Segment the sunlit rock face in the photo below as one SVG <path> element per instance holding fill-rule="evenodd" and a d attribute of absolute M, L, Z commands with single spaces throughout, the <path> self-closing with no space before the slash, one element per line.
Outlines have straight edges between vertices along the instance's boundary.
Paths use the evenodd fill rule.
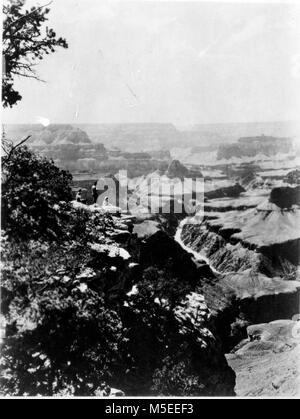
<path fill-rule="evenodd" d="M 268 323 L 260 324 L 248 327 L 246 339 L 241 342 L 227 358 L 230 365 L 233 367 L 237 374 L 236 392 L 239 397 L 258 397 L 262 396 L 275 397 L 299 397 L 300 393 L 299 366 L 299 337 L 296 336 L 299 330 L 298 322 L 291 320 L 281 320 Z"/>

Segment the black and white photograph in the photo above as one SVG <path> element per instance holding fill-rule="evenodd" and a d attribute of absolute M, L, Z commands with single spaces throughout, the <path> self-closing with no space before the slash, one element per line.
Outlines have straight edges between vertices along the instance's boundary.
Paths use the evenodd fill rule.
<path fill-rule="evenodd" d="M 201 399 L 300 399 L 300 2 L 269 0 L 196 1 L 156 0 L 2 0 L 1 219 L 0 340 L 0 399 L 97 399 L 104 403 L 104 415 L 189 414 L 199 418 L 198 404 Z"/>

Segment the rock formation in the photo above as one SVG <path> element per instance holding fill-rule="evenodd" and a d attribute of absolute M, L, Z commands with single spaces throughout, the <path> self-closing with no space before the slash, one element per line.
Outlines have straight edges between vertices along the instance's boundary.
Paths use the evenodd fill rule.
<path fill-rule="evenodd" d="M 49 157 L 59 162 L 63 166 L 67 168 L 72 167 L 72 163 L 79 170 L 85 170 L 91 164 L 107 159 L 107 153 L 103 144 L 93 144 L 87 134 L 79 128 L 75 128 L 70 125 L 51 125 L 34 134 L 29 144 L 35 150 L 46 157 Z M 86 160 L 86 165 L 82 167 L 82 161 Z M 85 159 L 90 159 L 89 161 Z"/>
<path fill-rule="evenodd" d="M 236 392 L 239 397 L 259 397 L 263 395 L 265 397 L 299 397 L 300 393 L 300 386 L 298 366 L 299 364 L 299 351 L 300 351 L 298 334 L 299 328 L 299 322 L 291 320 L 280 320 L 269 323 L 254 325 L 247 328 L 247 338 L 232 351 L 227 357 L 229 364 L 234 368 L 237 373 L 237 379 Z"/>

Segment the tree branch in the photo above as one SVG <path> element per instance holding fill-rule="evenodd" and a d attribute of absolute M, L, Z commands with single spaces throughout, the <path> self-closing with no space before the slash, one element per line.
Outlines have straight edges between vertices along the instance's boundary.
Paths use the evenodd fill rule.
<path fill-rule="evenodd" d="M 26 19 L 32 15 L 46 7 L 50 6 L 53 2 L 53 0 L 48 3 L 37 8 L 31 12 L 26 15 L 24 15 L 15 21 L 13 22 L 6 28 L 5 29 L 3 33 L 3 39 L 9 30 L 19 22 L 23 20 L 24 19 Z M 10 34 L 12 35 L 17 31 L 16 29 L 15 31 Z"/>
<path fill-rule="evenodd" d="M 22 77 L 34 79 L 41 82 L 46 83 L 46 81 L 41 79 L 34 75 L 24 74 L 20 73 L 16 71 L 11 71 L 11 73 Z"/>
<path fill-rule="evenodd" d="M 45 22 L 49 20 L 48 14 L 51 9 L 47 7 L 54 1 L 44 0 L 46 4 L 26 9 L 25 0 L 17 0 L 15 1 L 10 1 L 8 6 L 4 7 L 4 13 L 6 16 L 3 27 L 3 42 L 4 74 L 2 86 L 2 102 L 5 107 L 12 106 L 22 99 L 20 93 L 14 88 L 15 76 L 18 76 L 36 80 L 45 83 L 34 70 L 38 64 L 37 60 L 42 60 L 45 56 L 55 52 L 59 47 L 68 48 L 68 44 L 64 38 L 58 37 L 53 29 L 46 26 L 46 35 L 43 31 Z"/>
<path fill-rule="evenodd" d="M 7 156 L 3 158 L 3 165 L 7 164 L 9 161 L 14 151 L 22 145 L 31 138 L 31 135 L 28 136 L 19 143 L 11 148 L 11 149 Z"/>

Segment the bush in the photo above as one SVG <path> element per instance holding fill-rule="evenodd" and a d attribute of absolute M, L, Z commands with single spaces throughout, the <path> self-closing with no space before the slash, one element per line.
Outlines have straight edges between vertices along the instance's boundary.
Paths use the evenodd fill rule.
<path fill-rule="evenodd" d="M 22 239 L 38 239 L 43 238 L 52 240 L 56 240 L 61 237 L 63 228 L 66 222 L 66 203 L 72 199 L 72 192 L 71 187 L 72 177 L 68 172 L 61 170 L 55 166 L 53 162 L 45 158 L 41 158 L 24 146 L 15 150 L 3 167 L 2 198 L 2 227 L 10 237 Z"/>
<path fill-rule="evenodd" d="M 155 372 L 153 379 L 154 379 L 153 389 L 157 394 L 166 396 L 189 397 L 194 397 L 201 396 L 202 392 L 205 387 L 201 382 L 199 375 L 194 372 L 188 357 L 184 360 L 176 362 L 176 357 L 172 357 L 168 356 L 163 362 L 163 366 Z"/>
<path fill-rule="evenodd" d="M 113 370 L 119 362 L 119 347 L 122 343 L 125 330 L 118 314 L 105 301 L 101 292 L 95 291 L 89 282 L 97 279 L 97 274 L 90 269 L 86 274 L 81 274 L 89 257 L 89 252 L 79 245 L 64 248 L 55 244 L 46 245 L 39 242 L 15 243 L 9 242 L 5 243 L 2 259 L 4 263 L 1 294 L 2 298 L 1 310 L 7 320 L 7 332 L 2 351 L 1 394 L 20 395 L 51 395 L 66 391 L 75 395 L 92 395 L 100 389 L 102 383 L 110 379 Z"/>
<path fill-rule="evenodd" d="M 105 233 L 113 228 L 112 217 L 91 213 L 83 209 L 75 209 L 67 202 L 72 199 L 70 174 L 57 168 L 52 161 L 39 157 L 25 147 L 19 147 L 5 159 L 2 187 L 3 227 L 5 231 L 2 244 L 1 314 L 6 318 L 6 336 L 1 353 L 1 393 L 12 395 L 47 395 L 60 394 L 91 395 L 101 392 L 107 379 L 111 379 L 114 368 L 119 369 L 119 347 L 122 343 L 125 330 L 118 314 L 111 305 L 99 278 L 105 276 L 110 267 L 107 258 L 92 253 L 89 243 L 106 243 Z M 93 270 L 90 265 L 97 258 L 97 270 Z"/>

